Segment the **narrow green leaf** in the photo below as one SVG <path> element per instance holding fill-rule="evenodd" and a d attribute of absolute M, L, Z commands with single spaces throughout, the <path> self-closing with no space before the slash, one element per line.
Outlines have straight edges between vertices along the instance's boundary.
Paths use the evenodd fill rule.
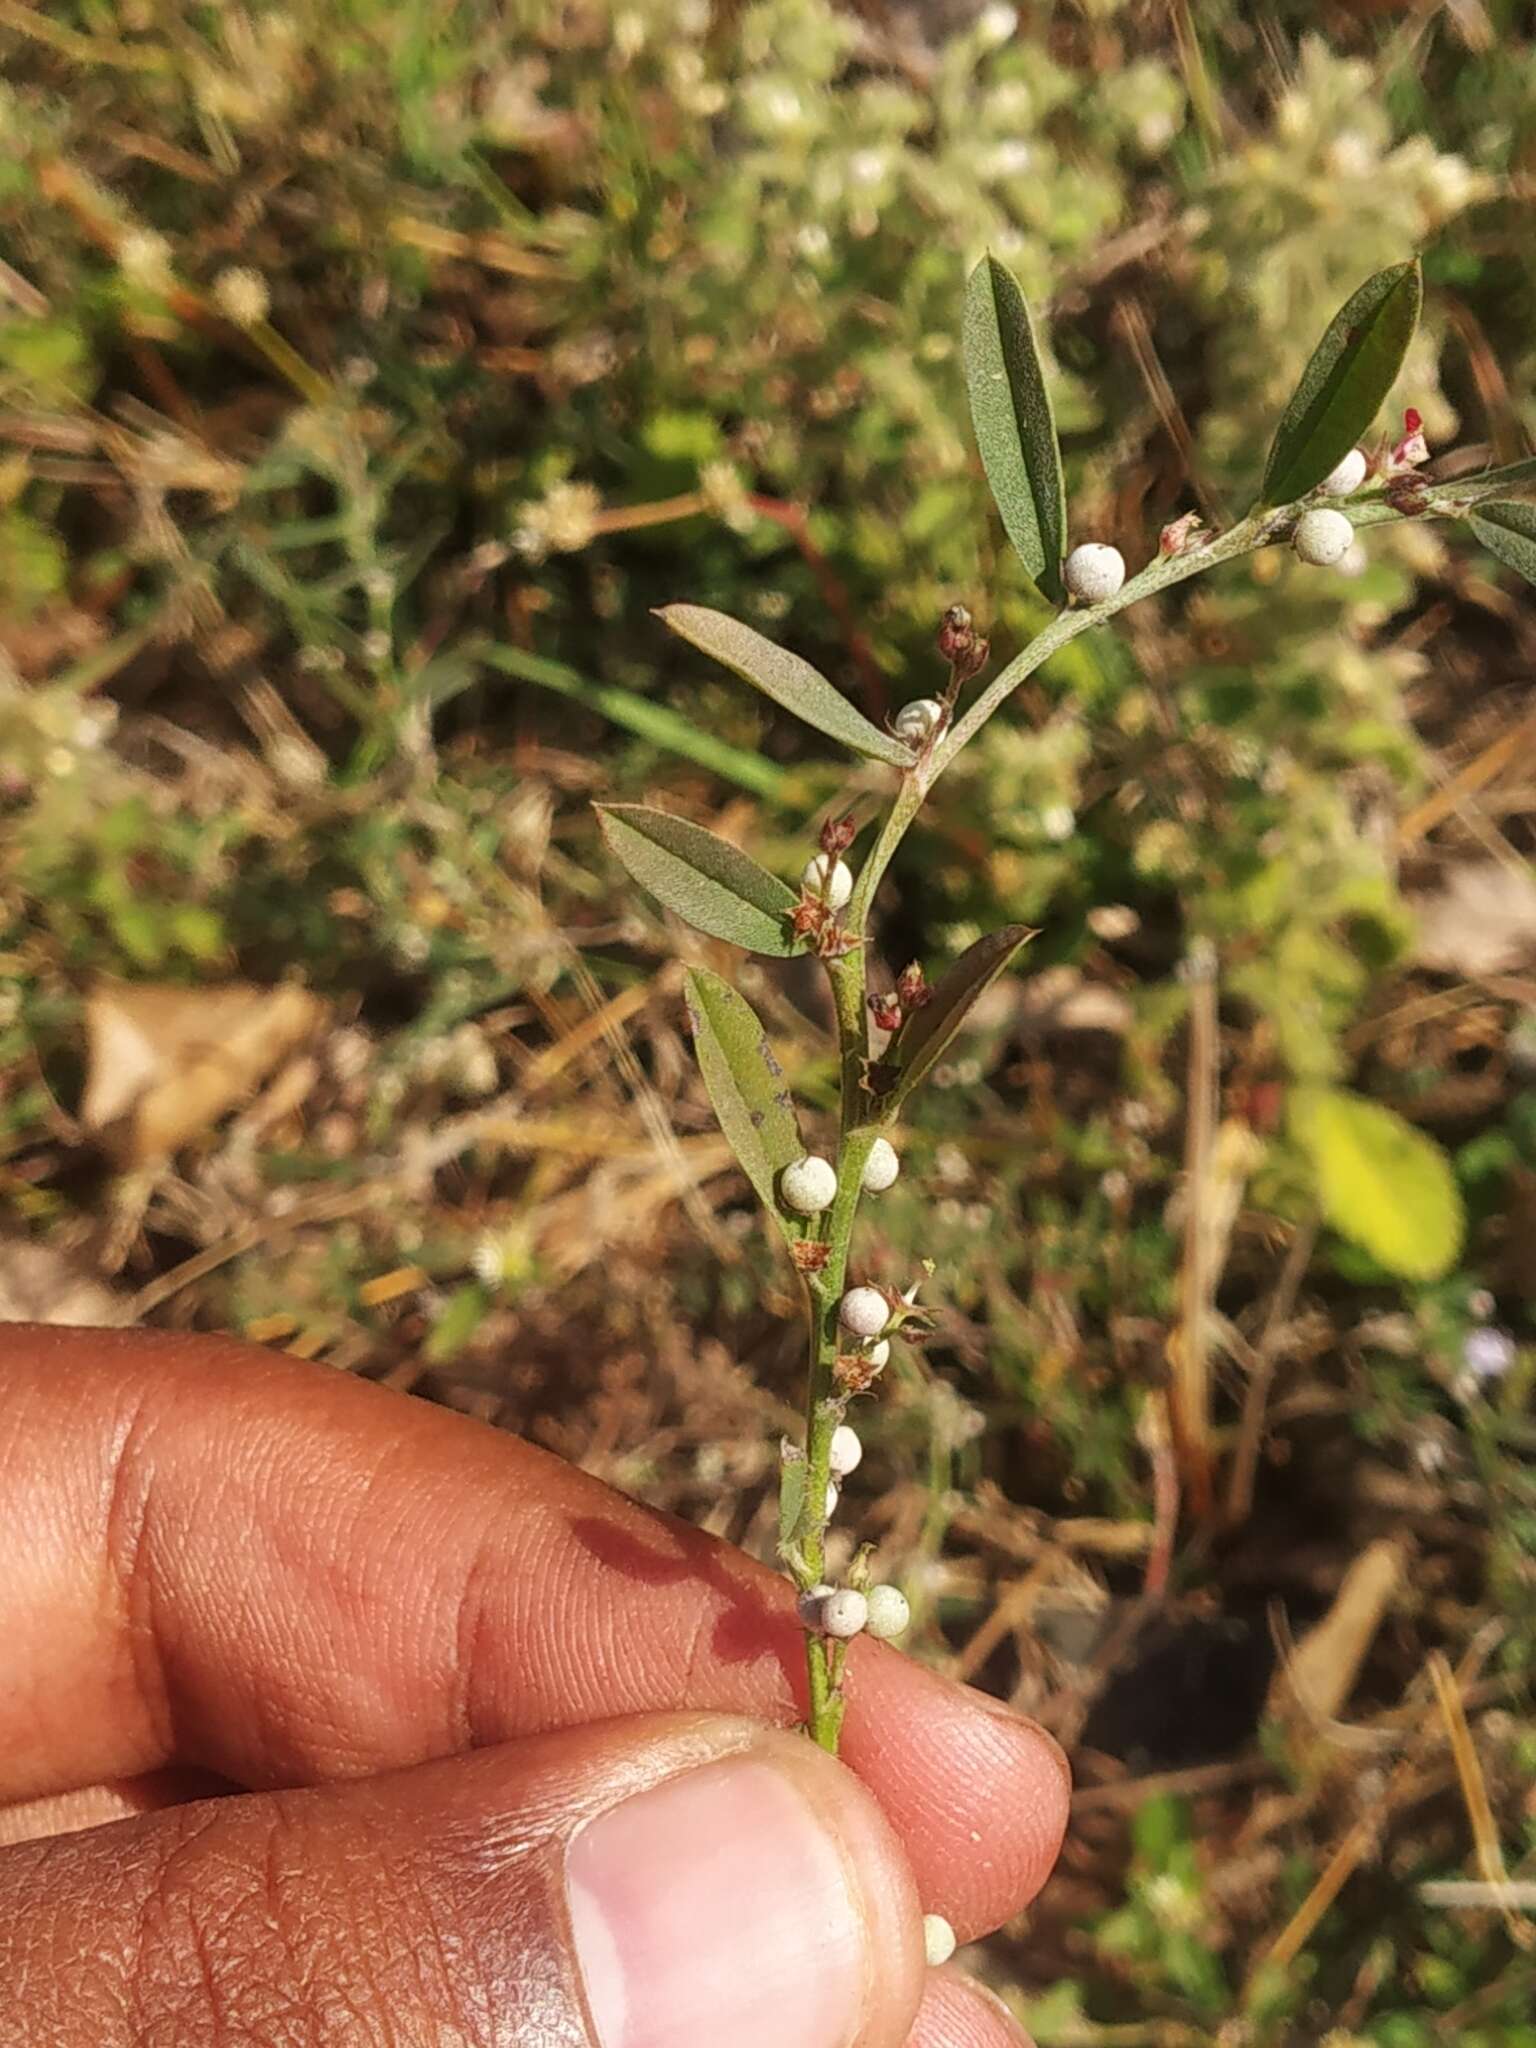
<path fill-rule="evenodd" d="M 659 608 L 656 614 L 669 629 L 725 666 L 818 731 L 840 742 L 858 755 L 900 766 L 910 765 L 911 749 L 875 726 L 813 666 L 745 624 L 708 608 L 685 603 Z"/>
<path fill-rule="evenodd" d="M 1507 566 L 1514 569 L 1532 584 L 1536 584 L 1536 505 L 1497 502 L 1481 504 L 1468 518 L 1472 530 L 1485 547 Z"/>
<path fill-rule="evenodd" d="M 717 974 L 695 967 L 685 976 L 687 1003 L 699 1066 L 720 1126 L 763 1204 L 790 1239 L 802 1235 L 803 1225 L 780 1206 L 777 1190 L 778 1176 L 805 1152 L 792 1100 L 761 1023 L 747 1001 Z"/>
<path fill-rule="evenodd" d="M 1310 1086 L 1296 1091 L 1288 1108 L 1292 1133 L 1313 1164 L 1323 1211 L 1332 1227 L 1391 1271 L 1412 1279 L 1431 1280 L 1445 1273 L 1460 1251 L 1464 1226 L 1461 1198 L 1449 1160 L 1435 1141 L 1383 1105 L 1341 1090 Z"/>
<path fill-rule="evenodd" d="M 1062 598 L 1061 566 L 1066 528 L 1064 485 L 1052 407 L 1024 295 L 1012 275 L 989 254 L 974 268 L 967 285 L 963 323 L 963 353 L 972 420 L 987 479 L 1009 537 L 1029 573 L 1049 598 Z"/>
<path fill-rule="evenodd" d="M 1449 493 L 1476 493 L 1480 497 L 1499 491 L 1536 484 L 1536 455 L 1479 473 L 1447 479 L 1438 488 Z"/>
<path fill-rule="evenodd" d="M 1265 506 L 1292 503 L 1321 482 L 1369 428 L 1401 367 L 1419 318 L 1423 285 L 1416 260 L 1386 269 L 1369 278 L 1341 308 L 1317 347 L 1283 415 L 1267 460 L 1260 500 Z"/>
<path fill-rule="evenodd" d="M 802 947 L 788 921 L 798 899 L 787 886 L 730 843 L 689 821 L 643 805 L 597 805 L 600 826 L 610 850 L 640 885 L 698 930 L 761 954 L 785 958 Z"/>
<path fill-rule="evenodd" d="M 778 1516 L 778 1540 L 781 1553 L 790 1544 L 800 1527 L 803 1515 L 809 1466 L 806 1459 L 801 1457 L 782 1463 Z"/>
<path fill-rule="evenodd" d="M 1026 942 L 1036 934 L 1028 927 L 1013 924 L 981 939 L 955 960 L 934 987 L 927 1003 L 911 1013 L 887 1049 L 881 1064 L 897 1069 L 885 1107 L 897 1107 L 940 1060 L 977 1000 L 1010 965 Z"/>

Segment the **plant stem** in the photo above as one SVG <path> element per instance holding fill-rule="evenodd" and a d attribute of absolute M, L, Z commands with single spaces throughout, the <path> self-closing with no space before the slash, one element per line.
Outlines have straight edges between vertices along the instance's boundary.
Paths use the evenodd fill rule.
<path fill-rule="evenodd" d="M 794 1543 L 796 1578 L 802 1589 L 821 1582 L 825 1569 L 830 1443 L 846 1404 L 837 1389 L 838 1307 L 845 1288 L 851 1240 L 865 1167 L 879 1127 L 864 1121 L 868 918 L 878 886 L 933 783 L 1023 681 L 1066 644 L 1140 600 L 1288 535 L 1299 506 L 1259 509 L 1227 531 L 1176 555 L 1158 556 L 1104 604 L 1065 609 L 1052 619 L 984 690 L 957 723 L 927 748 L 907 773 L 859 874 L 848 906 L 847 929 L 859 943 L 850 953 L 827 961 L 839 1041 L 841 1111 L 837 1192 L 826 1222 L 827 1261 L 819 1273 L 804 1275 L 808 1320 L 805 1492 Z M 838 1681 L 843 1658 L 825 1636 L 806 1631 L 810 1734 L 824 1748 L 836 1754 L 844 1708 Z M 1406 516 L 1379 495 L 1360 501 L 1331 501 L 1362 528 Z M 1465 509 L 1465 493 L 1453 485 L 1429 490 L 1423 516 L 1454 516 Z"/>
<path fill-rule="evenodd" d="M 805 1277 L 808 1318 L 808 1361 L 805 1424 L 806 1479 L 798 1544 L 807 1586 L 819 1583 L 824 1575 L 831 1440 L 846 1405 L 838 1393 L 835 1366 L 839 1345 L 838 1307 L 845 1288 L 853 1228 L 862 1191 L 863 1172 L 878 1130 L 860 1122 L 866 1051 L 864 958 L 860 948 L 827 963 L 837 1021 L 840 1056 L 842 1125 L 837 1162 L 838 1186 L 826 1226 L 827 1262 L 819 1273 Z M 810 1732 L 820 1746 L 836 1754 L 844 1708 L 828 1639 L 812 1631 L 806 1633 Z"/>

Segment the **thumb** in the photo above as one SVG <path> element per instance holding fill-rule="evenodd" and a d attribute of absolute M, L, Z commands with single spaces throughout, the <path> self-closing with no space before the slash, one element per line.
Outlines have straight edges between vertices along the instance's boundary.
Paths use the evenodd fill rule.
<path fill-rule="evenodd" d="M 679 1715 L 599 1723 L 351 1783 L 212 1800 L 0 1851 L 0 2048 L 47 2042 L 61 2048 L 193 2048 L 237 2040 L 322 2048 L 385 2040 L 403 2048 L 647 2048 L 900 2048 L 923 1987 L 921 1920 L 912 1880 L 887 1821 L 854 1776 L 805 1740 L 730 1717 Z"/>

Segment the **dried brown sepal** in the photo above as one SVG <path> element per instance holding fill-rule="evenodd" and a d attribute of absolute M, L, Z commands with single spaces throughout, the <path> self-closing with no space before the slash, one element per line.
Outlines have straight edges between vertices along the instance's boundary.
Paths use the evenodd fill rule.
<path fill-rule="evenodd" d="M 800 1272 L 809 1274 L 824 1271 L 830 1256 L 830 1245 L 824 1241 L 801 1239 L 793 1243 L 790 1248 L 793 1263 Z"/>
<path fill-rule="evenodd" d="M 835 959 L 843 957 L 859 948 L 863 942 L 829 917 L 816 933 L 815 948 L 818 957 L 825 959 Z"/>
<path fill-rule="evenodd" d="M 790 914 L 791 927 L 797 937 L 819 937 L 829 920 L 830 914 L 825 903 L 807 891 Z"/>
<path fill-rule="evenodd" d="M 1387 483 L 1383 496 L 1393 510 L 1406 517 L 1421 516 L 1429 510 L 1432 501 L 1428 488 L 1418 476 L 1412 472 Z"/>
<path fill-rule="evenodd" d="M 838 1386 L 846 1395 L 853 1396 L 867 1392 L 883 1370 L 883 1366 L 875 1364 L 871 1358 L 860 1352 L 839 1353 L 834 1361 L 833 1376 Z"/>

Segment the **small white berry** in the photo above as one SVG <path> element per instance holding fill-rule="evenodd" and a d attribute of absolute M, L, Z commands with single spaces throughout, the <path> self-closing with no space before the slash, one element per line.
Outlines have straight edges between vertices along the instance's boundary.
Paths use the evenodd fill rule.
<path fill-rule="evenodd" d="M 1364 453 L 1357 447 L 1348 452 L 1317 488 L 1322 495 L 1333 496 L 1350 495 L 1365 481 L 1368 466 Z"/>
<path fill-rule="evenodd" d="M 877 1640 L 891 1640 L 904 1634 L 910 1625 L 911 1616 L 909 1602 L 898 1587 L 883 1584 L 873 1587 L 867 1597 L 868 1611 L 867 1632 Z"/>
<path fill-rule="evenodd" d="M 863 1339 L 878 1338 L 890 1319 L 890 1309 L 885 1297 L 878 1289 L 868 1286 L 851 1288 L 842 1298 L 839 1307 L 839 1318 L 844 1328 L 856 1337 Z"/>
<path fill-rule="evenodd" d="M 827 853 L 819 853 L 806 864 L 802 874 L 802 885 L 833 911 L 841 910 L 850 900 L 854 885 L 852 872 L 847 863 L 839 859 L 834 862 Z"/>
<path fill-rule="evenodd" d="M 894 1147 L 882 1136 L 874 1140 L 863 1171 L 861 1185 L 863 1192 L 874 1194 L 884 1192 L 892 1186 L 899 1175 L 900 1161 Z"/>
<path fill-rule="evenodd" d="M 1351 545 L 1337 564 L 1337 574 L 1353 581 L 1363 575 L 1369 566 L 1369 557 L 1365 548 L 1357 538 Z"/>
<path fill-rule="evenodd" d="M 867 1346 L 865 1355 L 869 1365 L 877 1371 L 883 1368 L 889 1361 L 891 1347 L 888 1339 L 881 1339 Z"/>
<path fill-rule="evenodd" d="M 838 1639 L 847 1640 L 856 1636 L 864 1630 L 868 1617 L 868 1604 L 864 1595 L 850 1588 L 842 1588 L 829 1594 L 821 1605 L 821 1626 L 828 1635 Z"/>
<path fill-rule="evenodd" d="M 1103 603 L 1119 592 L 1125 581 L 1125 562 L 1119 550 L 1109 544 L 1085 543 L 1073 549 L 1066 559 L 1063 571 L 1066 588 L 1072 596 L 1088 604 Z"/>
<path fill-rule="evenodd" d="M 829 1479 L 824 1500 L 824 1519 L 830 1521 L 835 1513 L 840 1499 L 840 1488 L 837 1477 Z"/>
<path fill-rule="evenodd" d="M 836 1479 L 843 1479 L 857 1469 L 863 1454 L 862 1442 L 857 1432 L 851 1425 L 843 1424 L 837 1427 L 832 1436 L 829 1451 L 829 1470 Z"/>
<path fill-rule="evenodd" d="M 1325 507 L 1305 512 L 1297 522 L 1293 538 L 1294 551 L 1302 561 L 1314 566 L 1337 566 L 1353 544 L 1354 530 L 1351 521 L 1341 512 Z"/>
<path fill-rule="evenodd" d="M 955 1953 L 957 1942 L 954 1930 L 946 1918 L 937 1914 L 926 1914 L 923 1921 L 923 1934 L 926 1961 L 930 1967 L 939 1967 L 948 1962 Z"/>
<path fill-rule="evenodd" d="M 943 706 L 935 699 L 920 699 L 909 702 L 898 712 L 893 722 L 893 731 L 897 737 L 913 747 L 921 746 L 939 726 L 945 716 Z"/>
<path fill-rule="evenodd" d="M 837 1191 L 837 1174 L 831 1163 L 818 1155 L 805 1155 L 784 1168 L 780 1181 L 780 1193 L 785 1206 L 802 1216 L 819 1214 L 831 1206 Z"/>
<path fill-rule="evenodd" d="M 824 1603 L 835 1589 L 828 1583 L 822 1582 L 802 1592 L 797 1600 L 797 1612 L 802 1625 L 808 1629 L 820 1629 Z"/>

